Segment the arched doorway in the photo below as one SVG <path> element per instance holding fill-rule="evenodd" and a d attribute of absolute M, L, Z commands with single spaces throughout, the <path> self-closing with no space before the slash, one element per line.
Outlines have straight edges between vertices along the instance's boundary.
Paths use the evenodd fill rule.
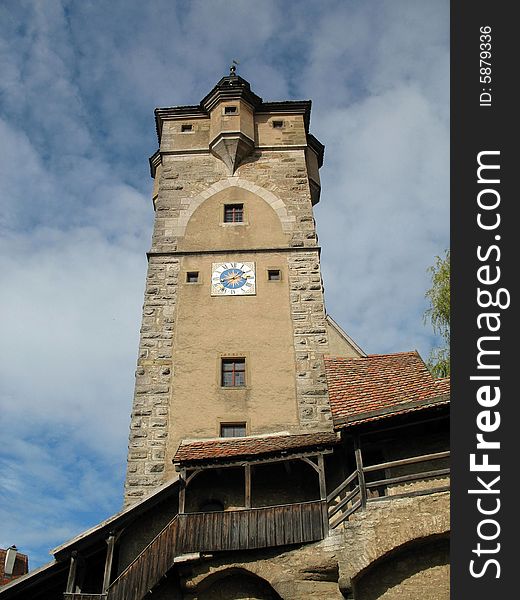
<path fill-rule="evenodd" d="M 281 598 L 268 582 L 262 578 L 243 569 L 227 569 L 224 571 L 211 576 L 200 584 L 201 590 L 196 596 L 197 600 L 281 600 Z"/>
<path fill-rule="evenodd" d="M 447 536 L 408 544 L 400 550 L 392 552 L 376 562 L 353 581 L 354 596 L 355 600 L 418 600 L 449 600 L 449 540 Z"/>

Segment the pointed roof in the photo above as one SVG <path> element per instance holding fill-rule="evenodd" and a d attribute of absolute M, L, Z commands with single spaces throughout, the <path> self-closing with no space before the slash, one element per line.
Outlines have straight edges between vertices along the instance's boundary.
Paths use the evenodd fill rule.
<path fill-rule="evenodd" d="M 263 100 L 252 91 L 249 82 L 234 73 L 228 76 L 222 77 L 210 92 L 201 100 L 200 105 L 204 110 L 209 112 L 218 103 L 223 100 L 243 99 L 256 109 L 262 104 Z"/>

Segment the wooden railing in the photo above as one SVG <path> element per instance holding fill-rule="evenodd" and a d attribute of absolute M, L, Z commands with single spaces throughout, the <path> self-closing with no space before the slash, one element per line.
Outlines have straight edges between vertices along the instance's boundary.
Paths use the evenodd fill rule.
<path fill-rule="evenodd" d="M 429 479 L 449 476 L 450 469 L 446 468 L 424 471 L 417 471 L 399 476 L 385 477 L 372 481 L 366 482 L 366 475 L 374 472 L 449 458 L 451 452 L 448 451 L 424 455 L 367 466 L 363 466 L 359 455 L 357 459 L 357 469 L 351 474 L 327 496 L 327 505 L 330 528 L 334 528 L 347 519 L 360 508 L 364 508 L 367 503 L 412 496 L 435 493 L 449 490 L 449 485 L 443 485 L 435 487 L 415 487 L 402 492 L 389 494 L 388 486 L 406 483 L 410 483 Z M 370 497 L 370 491 L 377 488 L 385 490 L 383 495 Z"/>
<path fill-rule="evenodd" d="M 108 600 L 140 600 L 156 585 L 161 578 L 173 565 L 175 557 L 189 552 L 250 549 L 318 541 L 325 536 L 323 517 L 324 503 L 319 501 L 287 505 L 220 512 L 179 514 L 169 523 L 108 588 Z"/>
<path fill-rule="evenodd" d="M 140 600 L 147 592 L 153 588 L 173 564 L 175 557 L 181 553 L 179 539 L 178 514 L 168 524 L 115 580 L 108 588 L 108 600 Z"/>

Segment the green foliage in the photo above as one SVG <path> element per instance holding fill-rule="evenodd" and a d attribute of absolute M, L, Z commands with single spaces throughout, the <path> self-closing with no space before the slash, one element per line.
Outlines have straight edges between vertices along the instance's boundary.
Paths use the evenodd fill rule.
<path fill-rule="evenodd" d="M 430 307 L 425 311 L 424 320 L 431 323 L 434 333 L 441 336 L 444 342 L 442 347 L 433 349 L 427 362 L 428 366 L 435 377 L 444 377 L 450 375 L 450 250 L 446 250 L 443 257 L 436 256 L 434 265 L 427 270 L 431 273 L 432 287 L 426 292 L 425 297 L 430 301 Z"/>

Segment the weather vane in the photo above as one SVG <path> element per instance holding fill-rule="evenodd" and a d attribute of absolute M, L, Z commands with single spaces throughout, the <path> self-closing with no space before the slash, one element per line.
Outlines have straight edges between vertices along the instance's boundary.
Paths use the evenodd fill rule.
<path fill-rule="evenodd" d="M 233 59 L 230 68 L 230 75 L 231 77 L 236 76 L 236 66 L 240 65 L 239 64 L 239 61 Z"/>

